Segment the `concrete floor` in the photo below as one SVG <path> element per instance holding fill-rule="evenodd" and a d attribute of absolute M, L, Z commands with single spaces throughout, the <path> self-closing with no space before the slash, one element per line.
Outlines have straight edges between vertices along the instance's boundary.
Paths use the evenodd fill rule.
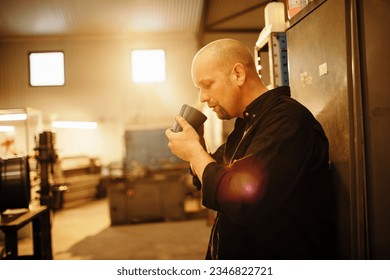
<path fill-rule="evenodd" d="M 53 259 L 58 260 L 104 260 L 108 259 L 115 260 L 127 259 L 132 260 L 186 259 L 204 259 L 209 235 L 211 228 L 208 221 L 203 214 L 183 221 L 163 221 L 150 223 L 141 223 L 126 225 L 111 226 L 109 211 L 109 203 L 107 198 L 95 201 L 89 202 L 82 206 L 75 208 L 61 210 L 54 213 L 52 219 L 52 237 Z M 20 241 L 19 250 L 20 255 L 27 254 L 32 250 L 31 240 L 27 239 Z"/>

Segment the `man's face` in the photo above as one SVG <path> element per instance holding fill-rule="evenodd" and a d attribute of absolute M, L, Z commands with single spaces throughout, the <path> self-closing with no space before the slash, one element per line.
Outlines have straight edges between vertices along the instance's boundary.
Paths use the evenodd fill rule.
<path fill-rule="evenodd" d="M 213 59 L 207 59 L 207 56 L 202 56 L 195 59 L 192 68 L 192 75 L 193 81 L 196 87 L 199 88 L 200 100 L 203 104 L 206 102 L 209 107 L 217 114 L 218 118 L 227 120 L 238 116 L 236 110 L 237 106 L 237 89 L 232 81 L 231 71 L 225 71 L 218 67 L 213 63 Z"/>

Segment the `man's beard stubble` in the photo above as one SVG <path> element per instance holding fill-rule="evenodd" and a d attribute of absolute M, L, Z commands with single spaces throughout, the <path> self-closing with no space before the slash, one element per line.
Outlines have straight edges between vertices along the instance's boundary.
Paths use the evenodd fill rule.
<path fill-rule="evenodd" d="M 217 115 L 219 119 L 224 120 L 229 120 L 233 118 L 230 115 L 222 106 L 218 105 L 218 106 L 214 108 L 214 110 Z"/>

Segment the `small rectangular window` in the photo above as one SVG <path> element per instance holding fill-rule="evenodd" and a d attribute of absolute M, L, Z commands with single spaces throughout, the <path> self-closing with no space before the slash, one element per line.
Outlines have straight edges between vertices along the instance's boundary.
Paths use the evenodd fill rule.
<path fill-rule="evenodd" d="M 133 50 L 131 54 L 132 70 L 132 78 L 133 82 L 138 83 L 155 83 L 164 82 L 166 79 L 165 53 L 163 49 L 152 49 L 148 50 Z"/>
<path fill-rule="evenodd" d="M 63 86 L 65 82 L 64 57 L 64 52 L 37 52 L 35 53 L 29 53 L 30 86 Z"/>

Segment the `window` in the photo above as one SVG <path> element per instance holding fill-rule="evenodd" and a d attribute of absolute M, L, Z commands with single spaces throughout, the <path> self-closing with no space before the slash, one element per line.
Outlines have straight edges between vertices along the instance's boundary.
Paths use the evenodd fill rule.
<path fill-rule="evenodd" d="M 153 83 L 164 82 L 166 79 L 165 54 L 165 51 L 161 49 L 152 49 L 150 50 L 133 50 L 131 54 L 132 70 L 132 78 L 133 82 L 138 83 Z"/>
<path fill-rule="evenodd" d="M 30 81 L 30 86 L 63 86 L 65 82 L 64 67 L 64 52 L 41 52 L 39 53 L 29 53 Z"/>

